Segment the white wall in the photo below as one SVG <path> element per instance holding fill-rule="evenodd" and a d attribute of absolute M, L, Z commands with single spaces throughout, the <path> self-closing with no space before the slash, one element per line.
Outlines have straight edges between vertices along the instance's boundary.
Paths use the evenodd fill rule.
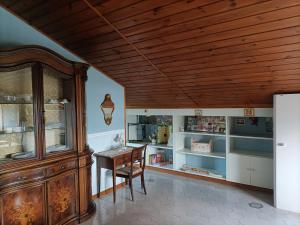
<path fill-rule="evenodd" d="M 114 141 L 116 135 L 121 135 L 124 141 L 124 129 L 119 129 L 121 130 L 116 130 L 92 134 L 88 134 L 88 142 L 91 148 L 93 148 L 95 152 L 99 152 L 110 149 L 112 146 L 116 146 L 119 144 L 118 143 Z M 101 172 L 101 191 L 105 190 L 111 187 L 112 187 L 112 174 L 110 170 L 102 169 Z M 92 175 L 93 173 L 92 182 L 92 187 L 93 193 L 94 195 L 97 191 L 96 172 L 96 164 L 94 163 L 92 167 Z M 118 178 L 117 179 L 117 183 L 120 183 L 122 180 Z"/>

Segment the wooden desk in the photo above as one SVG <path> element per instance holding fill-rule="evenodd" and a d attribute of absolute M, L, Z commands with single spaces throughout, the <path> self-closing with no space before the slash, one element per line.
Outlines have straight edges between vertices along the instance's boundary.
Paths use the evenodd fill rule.
<path fill-rule="evenodd" d="M 95 158 L 96 156 L 97 177 L 97 197 L 100 198 L 101 184 L 101 168 L 112 170 L 113 188 L 113 194 L 114 204 L 116 200 L 116 171 L 117 167 L 131 162 L 131 153 L 133 148 L 131 147 L 121 147 L 123 148 L 119 148 L 105 151 L 96 153 L 94 153 Z"/>

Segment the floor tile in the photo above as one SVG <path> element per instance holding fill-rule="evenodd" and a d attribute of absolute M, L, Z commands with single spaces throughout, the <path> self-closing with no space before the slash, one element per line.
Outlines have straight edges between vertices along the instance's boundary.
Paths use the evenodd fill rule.
<path fill-rule="evenodd" d="M 96 199 L 97 210 L 94 216 L 89 220 L 81 224 L 84 225 L 176 225 L 277 225 L 300 225 L 300 214 L 292 213 L 276 209 L 272 204 L 273 198 L 272 194 L 244 190 L 225 185 L 160 173 L 151 171 L 146 171 L 146 184 L 148 195 L 144 195 L 140 187 L 140 179 L 134 180 L 134 188 L 135 202 L 130 201 L 130 192 L 128 188 L 117 191 L 117 201 L 114 205 L 111 194 L 102 200 Z M 260 209 L 252 208 L 248 204 L 252 202 L 261 203 L 264 207 Z"/>

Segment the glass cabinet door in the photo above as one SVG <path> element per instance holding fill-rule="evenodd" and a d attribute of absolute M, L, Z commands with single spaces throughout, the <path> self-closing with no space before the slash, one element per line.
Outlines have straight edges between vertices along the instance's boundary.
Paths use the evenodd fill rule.
<path fill-rule="evenodd" d="M 32 71 L 31 66 L 25 67 L 27 68 L 6 72 L 0 71 L 0 148 L 0 163 L 3 163 L 15 160 L 34 157 L 36 156 L 35 135 L 34 126 L 32 80 Z"/>
<path fill-rule="evenodd" d="M 44 101 L 45 144 L 46 154 L 68 150 L 71 150 L 73 147 L 73 112 L 72 108 L 73 104 L 73 83 L 74 81 L 72 77 L 60 73 L 50 68 L 44 66 L 43 73 Z"/>

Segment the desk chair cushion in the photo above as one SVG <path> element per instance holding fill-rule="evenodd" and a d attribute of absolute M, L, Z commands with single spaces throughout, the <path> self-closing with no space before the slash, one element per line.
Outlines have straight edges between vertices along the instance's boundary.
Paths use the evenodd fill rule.
<path fill-rule="evenodd" d="M 125 166 L 127 167 L 123 167 L 119 169 L 117 169 L 116 173 L 122 175 L 129 175 L 131 171 L 131 166 Z M 138 165 L 134 165 L 133 168 L 133 176 L 142 172 L 142 168 Z"/>

